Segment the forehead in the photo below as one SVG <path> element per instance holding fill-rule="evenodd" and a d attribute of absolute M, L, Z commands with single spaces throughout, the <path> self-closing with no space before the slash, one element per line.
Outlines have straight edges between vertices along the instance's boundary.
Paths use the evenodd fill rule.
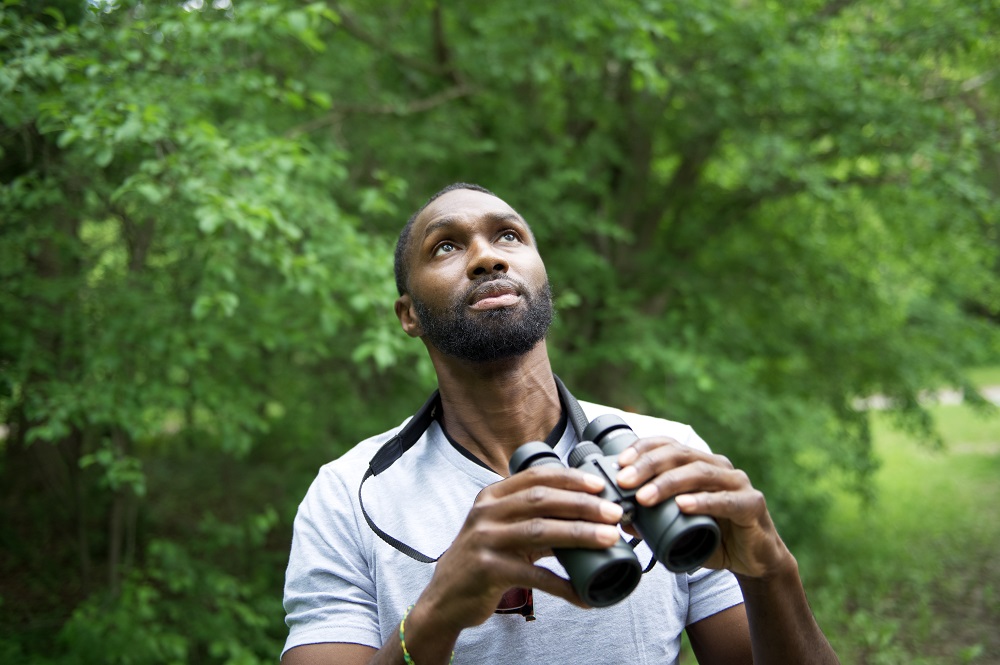
<path fill-rule="evenodd" d="M 444 194 L 427 205 L 414 222 L 414 232 L 419 237 L 430 223 L 448 218 L 471 220 L 491 214 L 512 215 L 517 215 L 516 211 L 502 200 L 497 197 L 479 191 L 464 189 L 457 189 Z"/>

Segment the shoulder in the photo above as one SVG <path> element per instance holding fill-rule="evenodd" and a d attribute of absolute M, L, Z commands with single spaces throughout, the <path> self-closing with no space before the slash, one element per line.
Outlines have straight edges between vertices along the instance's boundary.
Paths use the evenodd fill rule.
<path fill-rule="evenodd" d="M 409 419 L 391 429 L 361 441 L 339 457 L 321 466 L 304 499 L 303 504 L 318 500 L 325 503 L 324 499 L 330 498 L 331 494 L 341 495 L 345 492 L 356 493 L 358 487 L 367 470 L 372 459 L 381 448 L 401 430 Z"/>
<path fill-rule="evenodd" d="M 690 425 L 662 418 L 625 411 L 612 407 L 581 401 L 580 403 L 589 421 L 599 416 L 611 414 L 621 417 L 635 432 L 638 437 L 659 436 L 668 436 L 683 444 L 706 451 L 710 451 L 708 444 L 698 435 Z"/>

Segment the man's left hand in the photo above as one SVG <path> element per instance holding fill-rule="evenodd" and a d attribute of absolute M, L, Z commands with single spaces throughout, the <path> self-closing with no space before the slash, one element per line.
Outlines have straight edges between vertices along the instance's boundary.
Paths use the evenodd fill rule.
<path fill-rule="evenodd" d="M 668 437 L 650 437 L 640 439 L 619 455 L 618 462 L 621 468 L 616 480 L 623 489 L 639 488 L 636 497 L 640 505 L 653 506 L 673 496 L 683 513 L 710 515 L 718 521 L 722 535 L 721 545 L 705 564 L 706 568 L 726 568 L 739 575 L 760 578 L 776 574 L 794 560 L 779 536 L 770 517 L 763 494 L 753 487 L 747 474 L 735 468 L 727 458 L 686 446 Z"/>

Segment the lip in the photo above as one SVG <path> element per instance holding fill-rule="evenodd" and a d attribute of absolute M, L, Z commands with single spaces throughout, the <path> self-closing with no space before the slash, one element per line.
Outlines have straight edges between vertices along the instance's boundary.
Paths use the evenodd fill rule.
<path fill-rule="evenodd" d="M 512 282 L 505 280 L 492 280 L 473 290 L 468 300 L 469 306 L 474 309 L 482 310 L 510 306 L 516 303 L 520 298 L 519 290 Z"/>

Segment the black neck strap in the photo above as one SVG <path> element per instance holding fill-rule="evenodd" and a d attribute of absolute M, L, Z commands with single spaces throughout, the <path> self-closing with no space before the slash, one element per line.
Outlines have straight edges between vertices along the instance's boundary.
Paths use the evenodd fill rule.
<path fill-rule="evenodd" d="M 381 530 L 375 523 L 364 508 L 362 494 L 362 488 L 366 480 L 381 473 L 387 469 L 418 441 L 433 421 L 441 405 L 440 392 L 435 390 L 425 403 L 403 428 L 384 444 L 372 458 L 359 486 L 358 497 L 363 516 L 373 532 L 392 547 L 412 558 L 423 563 L 432 563 L 437 561 L 439 557 L 432 558 L 418 551 Z M 569 420 L 580 439 L 588 423 L 582 408 L 558 377 L 554 377 L 561 399 L 568 412 Z"/>

